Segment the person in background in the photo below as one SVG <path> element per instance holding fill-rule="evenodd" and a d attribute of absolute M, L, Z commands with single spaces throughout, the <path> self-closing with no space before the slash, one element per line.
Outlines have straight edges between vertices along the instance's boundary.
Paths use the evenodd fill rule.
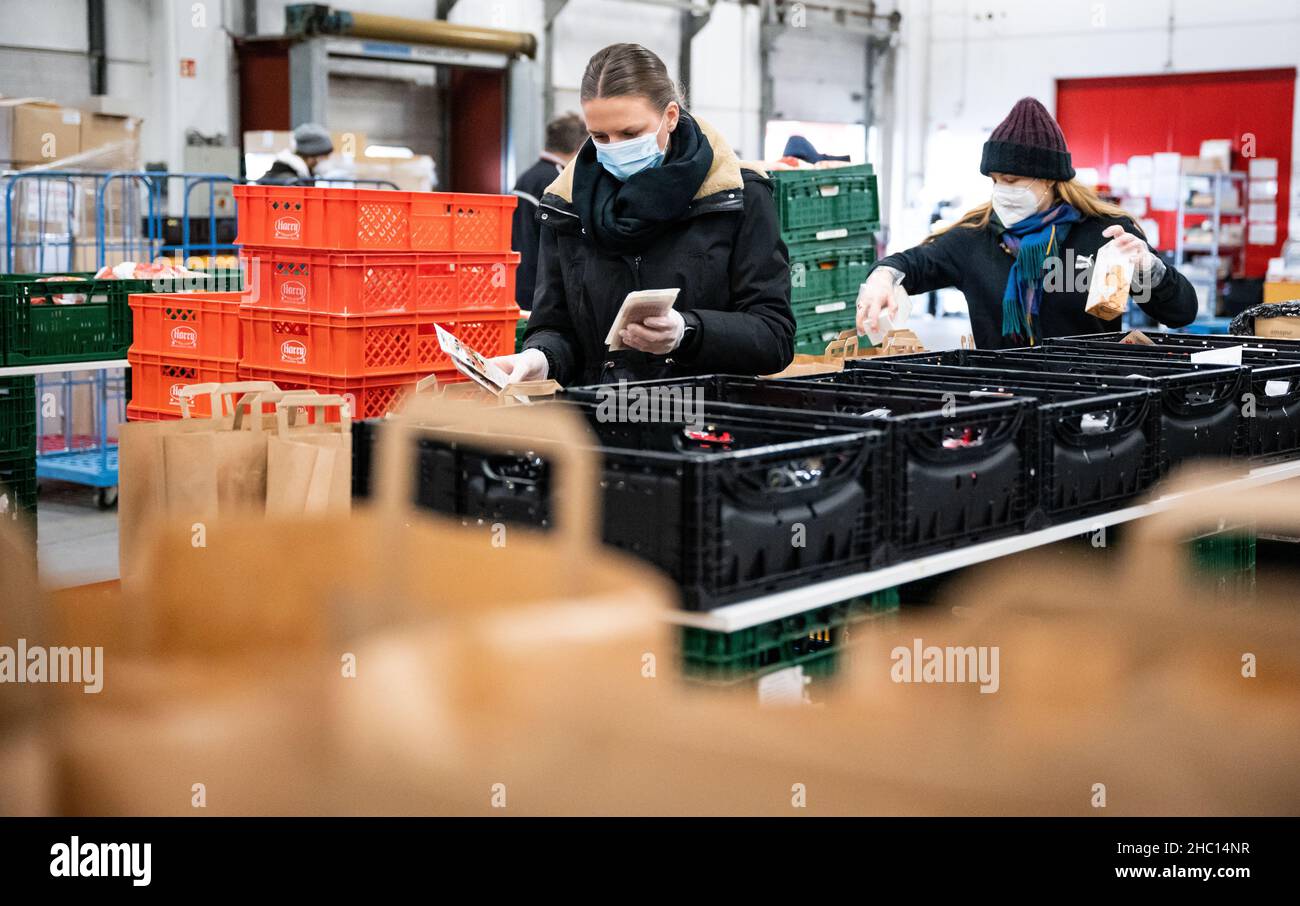
<path fill-rule="evenodd" d="M 781 157 L 789 157 L 809 163 L 815 164 L 824 161 L 846 162 L 850 161 L 850 155 L 831 155 L 820 153 L 807 138 L 801 135 L 792 135 L 788 139 Z"/>
<path fill-rule="evenodd" d="M 1116 330 L 1119 322 L 1102 320 L 1084 311 L 1092 266 L 1101 247 L 1112 242 L 1135 266 L 1131 293 L 1133 301 L 1155 320 L 1177 329 L 1194 321 L 1199 307 L 1193 286 L 1181 274 L 1158 258 L 1126 211 L 1099 198 L 1092 189 L 1076 181 L 1069 150 L 1059 125 L 1041 103 L 1027 96 L 1017 103 L 984 145 L 980 172 L 992 178 L 991 200 L 971 210 L 952 226 L 938 230 L 919 245 L 881 259 L 861 286 L 857 301 L 858 334 L 877 331 L 881 311 L 896 315 L 893 291 L 898 284 L 911 296 L 947 287 L 960 288 L 967 300 L 973 337 L 978 348 L 1006 348 L 1031 345 L 1046 337 Z"/>
<path fill-rule="evenodd" d="M 512 248 L 521 255 L 516 281 L 516 302 L 523 311 L 531 311 L 536 283 L 537 256 L 540 234 L 540 227 L 537 218 L 538 204 L 547 187 L 556 179 L 587 138 L 587 130 L 580 116 L 571 112 L 553 119 L 546 125 L 545 146 L 538 161 L 521 174 L 512 191 L 518 198 L 512 225 Z"/>
<path fill-rule="evenodd" d="M 791 284 L 787 250 L 781 238 L 771 179 L 755 168 L 742 164 L 720 132 L 685 110 L 662 59 L 638 44 L 615 44 L 593 55 L 582 78 L 580 97 L 590 138 L 541 197 L 538 214 L 542 226 L 536 292 L 522 352 L 492 360 L 515 382 L 550 378 L 565 386 L 715 373 L 759 375 L 781 371 L 792 360 L 795 323 L 790 306 Z M 679 289 L 673 309 L 629 323 L 618 337 L 624 349 L 610 350 L 605 341 L 626 296 L 634 290 Z"/>
<path fill-rule="evenodd" d="M 314 123 L 307 123 L 297 126 L 292 135 L 292 149 L 282 151 L 277 155 L 270 168 L 257 182 L 263 185 L 313 185 L 316 177 L 316 171 L 321 162 L 332 154 L 334 149 L 328 129 Z"/>

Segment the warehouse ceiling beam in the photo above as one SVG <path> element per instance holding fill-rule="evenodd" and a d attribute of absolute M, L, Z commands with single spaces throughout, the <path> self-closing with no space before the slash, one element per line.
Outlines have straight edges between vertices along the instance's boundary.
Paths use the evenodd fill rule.
<path fill-rule="evenodd" d="M 449 47 L 473 51 L 491 52 L 532 57 L 537 53 L 537 39 L 532 33 L 478 26 L 456 24 L 440 20 L 424 20 L 335 9 L 325 4 L 292 4 L 285 9 L 285 32 L 290 37 L 334 36 Z"/>
<path fill-rule="evenodd" d="M 105 0 L 88 0 L 87 5 L 88 46 L 90 95 L 99 96 L 107 93 L 107 61 L 105 27 Z"/>
<path fill-rule="evenodd" d="M 543 122 L 548 123 L 555 117 L 555 87 L 554 70 L 555 48 L 554 23 L 567 4 L 569 0 L 544 0 L 544 22 L 543 45 L 544 62 L 543 77 Z"/>
<path fill-rule="evenodd" d="M 689 108 L 690 104 L 692 87 L 692 50 L 694 37 L 710 22 L 715 0 L 710 0 L 703 8 L 689 4 L 679 12 L 680 23 L 679 44 L 679 80 L 683 103 Z"/>

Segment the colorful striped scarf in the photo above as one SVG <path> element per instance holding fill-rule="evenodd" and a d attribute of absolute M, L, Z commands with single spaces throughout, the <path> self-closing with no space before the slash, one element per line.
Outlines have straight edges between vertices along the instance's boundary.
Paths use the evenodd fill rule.
<path fill-rule="evenodd" d="M 1044 212 L 1037 213 L 1009 227 L 1003 227 L 1002 241 L 1015 257 L 1004 293 L 1002 304 L 1002 335 L 1010 341 L 1007 345 L 1025 344 L 1034 345 L 1039 338 L 1036 322 L 1043 293 L 1044 267 L 1049 256 L 1060 253 L 1060 247 L 1068 235 L 1072 224 L 1083 219 L 1082 215 L 1068 203 L 1060 203 Z"/>

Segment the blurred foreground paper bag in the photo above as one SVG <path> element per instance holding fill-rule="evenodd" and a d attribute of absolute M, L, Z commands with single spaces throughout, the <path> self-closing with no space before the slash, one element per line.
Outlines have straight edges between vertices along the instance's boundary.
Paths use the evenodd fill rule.
<path fill-rule="evenodd" d="M 557 461 L 557 523 L 550 532 L 511 528 L 505 545 L 494 544 L 491 527 L 469 526 L 410 507 L 415 438 L 402 418 L 385 423 L 380 436 L 381 467 L 374 505 L 353 513 L 289 519 L 219 516 L 200 549 L 171 532 L 156 536 L 145 559 L 148 577 L 122 606 L 143 625 L 141 654 L 116 662 L 116 679 L 102 696 L 70 700 L 62 734 L 65 762 L 64 812 L 75 814 L 195 814 L 190 785 L 208 777 L 206 814 L 383 813 L 412 808 L 400 786 L 416 783 L 421 759 L 437 758 L 437 770 L 417 781 L 425 793 L 414 808 L 430 812 L 477 813 L 485 799 L 475 766 L 495 764 L 488 754 L 509 751 L 518 756 L 553 745 L 555 729 L 593 709 L 605 713 L 666 684 L 653 678 L 655 661 L 666 678 L 673 658 L 662 611 L 676 604 L 672 587 L 645 564 L 597 545 L 596 470 L 588 431 L 578 415 L 470 407 L 425 401 L 412 416 L 464 433 L 476 427 L 526 434 L 529 447 Z M 433 700 L 404 692 L 393 698 L 388 683 L 411 669 L 429 678 L 437 692 Z M 434 742 L 433 752 L 390 758 L 409 737 L 395 725 L 410 721 L 416 739 Z M 494 436 L 491 448 L 510 442 Z"/>

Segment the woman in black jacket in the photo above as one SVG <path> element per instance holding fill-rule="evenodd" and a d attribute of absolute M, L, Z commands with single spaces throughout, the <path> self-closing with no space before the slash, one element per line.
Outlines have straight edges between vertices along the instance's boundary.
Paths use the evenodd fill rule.
<path fill-rule="evenodd" d="M 551 378 L 565 386 L 716 372 L 763 374 L 779 371 L 792 360 L 794 331 L 787 250 L 780 237 L 771 183 L 763 173 L 743 167 L 724 139 L 708 125 L 684 111 L 661 59 L 639 45 L 618 43 L 593 55 L 582 80 L 581 100 L 590 138 L 541 198 L 537 216 L 542 226 L 536 289 L 522 353 L 495 359 L 514 381 Z M 604 342 L 625 296 L 636 289 L 680 289 L 669 315 L 630 324 L 620 337 L 627 349 L 611 352 Z"/>
<path fill-rule="evenodd" d="M 1135 264 L 1131 299 L 1155 320 L 1172 327 L 1186 326 L 1196 318 L 1198 304 L 1194 289 L 1184 277 L 1156 256 L 1135 223 L 1120 207 L 1102 201 L 1094 191 L 1075 180 L 1070 155 L 1058 124 L 1038 100 L 1024 97 L 991 135 L 984 147 L 980 172 L 993 178 L 992 200 L 971 210 L 954 225 L 932 235 L 918 246 L 881 259 L 860 289 L 857 304 L 858 333 L 876 332 L 881 311 L 894 312 L 893 291 L 899 283 L 911 296 L 953 286 L 965 293 L 974 341 L 979 348 L 1003 348 L 1031 345 L 1046 337 L 1114 330 L 1117 325 L 1085 313 L 1088 286 L 1098 251 L 1109 242 Z"/>

